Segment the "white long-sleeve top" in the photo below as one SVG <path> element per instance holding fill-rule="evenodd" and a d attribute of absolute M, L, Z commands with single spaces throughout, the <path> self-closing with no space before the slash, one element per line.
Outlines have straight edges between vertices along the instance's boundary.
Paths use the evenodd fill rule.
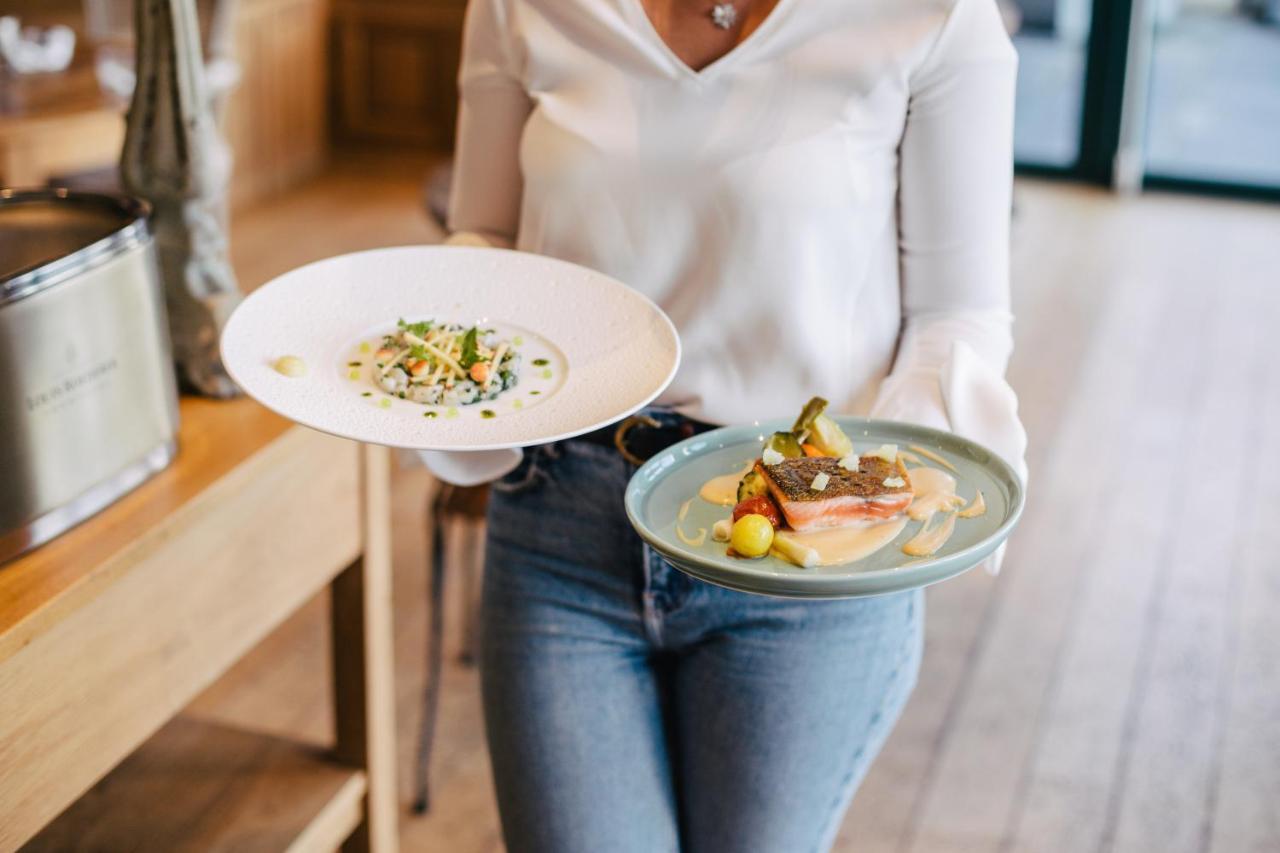
<path fill-rule="evenodd" d="M 685 359 L 661 402 L 702 420 L 727 424 L 794 415 L 813 394 L 827 397 L 835 411 L 915 420 L 969 434 L 1020 466 L 1026 442 L 1003 372 L 1012 348 L 1008 267 L 1013 87 L 1017 61 L 992 0 L 781 0 L 761 26 L 730 52 L 699 72 L 689 68 L 661 41 L 638 0 L 470 0 L 459 80 L 461 103 L 449 224 L 452 230 L 478 232 L 503 245 L 569 260 L 607 273 L 649 296 L 672 318 L 682 339 Z"/>

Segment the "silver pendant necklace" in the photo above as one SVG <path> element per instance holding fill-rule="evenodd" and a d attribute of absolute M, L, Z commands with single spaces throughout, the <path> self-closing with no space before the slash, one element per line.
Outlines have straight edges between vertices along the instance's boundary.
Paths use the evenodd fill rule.
<path fill-rule="evenodd" d="M 733 3 L 729 2 L 721 2 L 714 5 L 710 14 L 713 24 L 720 29 L 726 30 L 732 27 L 736 21 L 738 13 Z"/>

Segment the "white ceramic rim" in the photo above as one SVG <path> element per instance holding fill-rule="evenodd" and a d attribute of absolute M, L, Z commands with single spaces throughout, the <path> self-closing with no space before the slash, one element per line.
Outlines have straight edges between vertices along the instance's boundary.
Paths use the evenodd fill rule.
<path fill-rule="evenodd" d="M 502 249 L 443 246 L 397 246 L 334 256 L 291 270 L 262 285 L 243 300 L 227 322 L 221 341 L 222 360 L 230 376 L 248 395 L 281 416 L 326 433 L 368 443 L 415 450 L 480 451 L 532 446 L 570 438 L 613 424 L 651 403 L 673 380 L 681 358 L 680 338 L 669 318 L 648 297 L 601 273 L 554 258 Z M 562 387 L 530 408 L 485 421 L 472 416 L 488 404 L 460 407 L 468 417 L 424 419 L 425 406 L 395 399 L 391 411 L 377 409 L 383 395 L 369 384 L 350 384 L 337 374 L 345 346 L 382 321 L 390 327 L 400 315 L 410 319 L 433 316 L 442 321 L 510 323 L 536 333 L 564 353 L 569 365 Z M 307 377 L 291 380 L 273 371 L 270 363 L 282 354 L 299 355 L 308 365 Z M 560 300 L 574 311 L 557 313 L 546 306 Z M 470 275 L 473 281 L 440 283 L 440 278 Z M 520 385 L 493 401 L 499 407 Z M 495 306 L 498 288 L 506 302 Z M 350 284 L 357 277 L 366 281 L 360 288 Z M 608 334 L 596 333 L 593 324 L 602 326 Z M 529 364 L 520 373 L 524 384 Z"/>

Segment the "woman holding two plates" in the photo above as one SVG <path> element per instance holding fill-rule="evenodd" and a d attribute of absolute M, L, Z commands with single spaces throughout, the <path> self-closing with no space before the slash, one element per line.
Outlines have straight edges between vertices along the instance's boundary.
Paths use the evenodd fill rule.
<path fill-rule="evenodd" d="M 829 848 L 852 796 L 910 695 L 921 659 L 923 599 L 920 589 L 878 597 L 805 602 L 750 595 L 705 584 L 676 571 L 643 545 L 624 515 L 622 494 L 637 461 L 709 426 L 792 416 L 814 394 L 832 400 L 832 410 L 952 428 L 1019 462 L 1026 446 L 1013 395 L 1002 377 L 1012 346 L 1008 272 L 1014 53 L 991 0 L 470 0 L 460 76 L 461 106 L 450 222 L 453 242 L 511 247 L 576 262 L 624 281 L 659 304 L 679 329 L 685 357 L 673 383 L 618 448 L 612 429 L 524 452 L 427 455 L 438 474 L 462 483 L 495 477 L 486 563 L 482 671 L 486 722 L 504 834 L 511 851 L 805 851 Z"/>

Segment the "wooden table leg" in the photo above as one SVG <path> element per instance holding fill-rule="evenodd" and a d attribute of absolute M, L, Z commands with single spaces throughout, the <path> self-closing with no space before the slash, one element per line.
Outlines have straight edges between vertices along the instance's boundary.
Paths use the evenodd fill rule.
<path fill-rule="evenodd" d="M 364 556 L 332 581 L 331 592 L 332 649 L 336 730 L 335 756 L 343 762 L 365 768 L 368 779 L 365 819 L 343 850 L 394 853 L 398 847 L 398 805 L 395 737 L 390 514 L 390 453 L 386 448 L 367 446 L 362 451 L 362 507 L 364 534 Z"/>

